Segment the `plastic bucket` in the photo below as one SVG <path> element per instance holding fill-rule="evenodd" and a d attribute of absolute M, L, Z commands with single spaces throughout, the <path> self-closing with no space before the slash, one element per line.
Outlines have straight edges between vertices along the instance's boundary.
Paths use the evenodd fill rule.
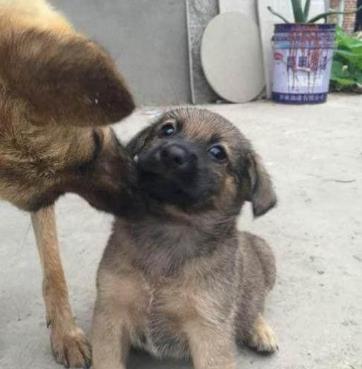
<path fill-rule="evenodd" d="M 325 102 L 329 88 L 329 84 L 333 55 L 335 44 L 335 25 L 329 24 L 276 24 L 273 40 L 273 69 L 272 100 L 283 103 L 296 104 L 309 104 Z"/>

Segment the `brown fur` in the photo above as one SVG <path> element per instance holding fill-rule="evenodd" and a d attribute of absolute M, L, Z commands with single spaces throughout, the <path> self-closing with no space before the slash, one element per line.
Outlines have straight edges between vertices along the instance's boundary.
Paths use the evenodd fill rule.
<path fill-rule="evenodd" d="M 180 109 L 167 113 L 154 124 L 139 134 L 129 145 L 130 152 L 139 161 L 155 149 L 175 143 L 192 148 L 197 155 L 198 169 L 207 175 L 206 181 L 213 180 L 218 183 L 202 202 L 175 205 L 168 203 L 167 197 L 162 200 L 154 199 L 146 186 L 142 191 L 145 207 L 130 217 L 117 219 L 98 271 L 97 287 L 98 291 L 93 322 L 93 361 L 95 369 L 125 369 L 127 355 L 131 345 L 144 349 L 159 357 L 192 358 L 195 369 L 236 369 L 236 343 L 243 343 L 260 351 L 273 352 L 277 347 L 274 334 L 263 318 L 264 301 L 268 291 L 272 289 L 275 279 L 275 261 L 272 251 L 263 239 L 248 233 L 239 233 L 236 228 L 236 219 L 245 200 L 252 201 L 255 216 L 263 214 L 276 204 L 276 199 L 269 176 L 250 144 L 240 132 L 221 116 L 204 110 L 190 109 Z M 203 157 L 205 151 L 216 138 L 228 154 L 228 160 L 217 164 Z M 172 138 L 160 136 L 163 126 L 171 123 L 179 128 Z M 194 187 L 209 188 L 203 183 L 195 182 Z"/>
<path fill-rule="evenodd" d="M 76 32 L 63 16 L 48 5 L 45 0 L 0 0 L 0 198 L 10 202 L 21 209 L 32 212 L 33 223 L 44 272 L 44 295 L 47 313 L 47 321 L 51 328 L 51 343 L 57 361 L 68 366 L 85 366 L 90 364 L 90 350 L 83 332 L 75 325 L 68 299 L 67 288 L 59 255 L 53 205 L 57 198 L 65 192 L 73 192 L 79 194 L 99 209 L 118 214 L 124 211 L 132 176 L 132 164 L 110 128 L 106 126 L 129 115 L 134 108 L 134 103 L 122 77 L 117 71 L 110 57 L 103 48 Z"/>

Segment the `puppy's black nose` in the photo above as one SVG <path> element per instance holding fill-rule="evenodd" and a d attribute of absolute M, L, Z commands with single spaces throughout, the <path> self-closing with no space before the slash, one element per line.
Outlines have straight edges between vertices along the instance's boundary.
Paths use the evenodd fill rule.
<path fill-rule="evenodd" d="M 167 146 L 162 149 L 160 154 L 161 160 L 166 167 L 172 167 L 176 169 L 187 169 L 192 161 L 192 156 L 188 150 L 184 147 L 180 145 L 176 144 L 172 144 Z"/>

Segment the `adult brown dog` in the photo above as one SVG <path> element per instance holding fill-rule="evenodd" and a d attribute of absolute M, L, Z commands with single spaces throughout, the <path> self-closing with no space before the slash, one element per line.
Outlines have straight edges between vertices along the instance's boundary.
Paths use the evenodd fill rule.
<path fill-rule="evenodd" d="M 51 329 L 51 344 L 56 360 L 67 366 L 88 366 L 90 361 L 90 350 L 84 334 L 74 323 L 62 266 L 59 256 L 53 205 L 56 199 L 65 192 L 76 192 L 97 208 L 117 214 L 122 213 L 122 198 L 129 187 L 126 183 L 129 176 L 128 160 L 112 131 L 106 125 L 120 120 L 131 113 L 134 108 L 133 100 L 110 57 L 101 47 L 75 32 L 65 19 L 43 0 L 0 0 L 0 198 L 9 201 L 21 209 L 32 212 L 32 218 L 44 274 L 43 290 L 46 306 L 47 322 Z"/>
<path fill-rule="evenodd" d="M 277 347 L 275 336 L 263 317 L 264 302 L 267 292 L 273 287 L 275 279 L 275 263 L 272 251 L 264 240 L 254 235 L 237 231 L 236 221 L 245 200 L 251 201 L 255 217 L 262 215 L 276 204 L 276 198 L 269 175 L 248 140 L 230 123 L 219 115 L 204 110 L 180 109 L 165 114 L 154 124 L 141 132 L 128 146 L 137 163 L 138 180 L 143 201 L 139 202 L 129 217 L 117 219 L 98 271 L 98 291 L 93 323 L 93 361 L 95 369 L 125 369 L 127 355 L 131 344 L 159 357 L 170 356 L 178 358 L 191 356 L 196 369 L 236 369 L 236 342 L 243 343 L 260 351 L 273 352 Z"/>

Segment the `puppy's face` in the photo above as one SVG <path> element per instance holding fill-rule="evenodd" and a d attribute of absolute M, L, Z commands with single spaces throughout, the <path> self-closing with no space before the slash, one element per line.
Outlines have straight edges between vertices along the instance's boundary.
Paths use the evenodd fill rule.
<path fill-rule="evenodd" d="M 217 209 L 227 213 L 238 214 L 245 199 L 253 203 L 254 215 L 261 215 L 275 205 L 276 199 L 270 180 L 259 159 L 253 151 L 249 142 L 232 124 L 220 116 L 205 110 L 191 109 L 179 109 L 167 113 L 151 126 L 143 131 L 129 144 L 129 148 L 136 159 L 140 185 L 143 191 L 151 197 L 162 203 L 172 204 L 184 209 Z"/>

